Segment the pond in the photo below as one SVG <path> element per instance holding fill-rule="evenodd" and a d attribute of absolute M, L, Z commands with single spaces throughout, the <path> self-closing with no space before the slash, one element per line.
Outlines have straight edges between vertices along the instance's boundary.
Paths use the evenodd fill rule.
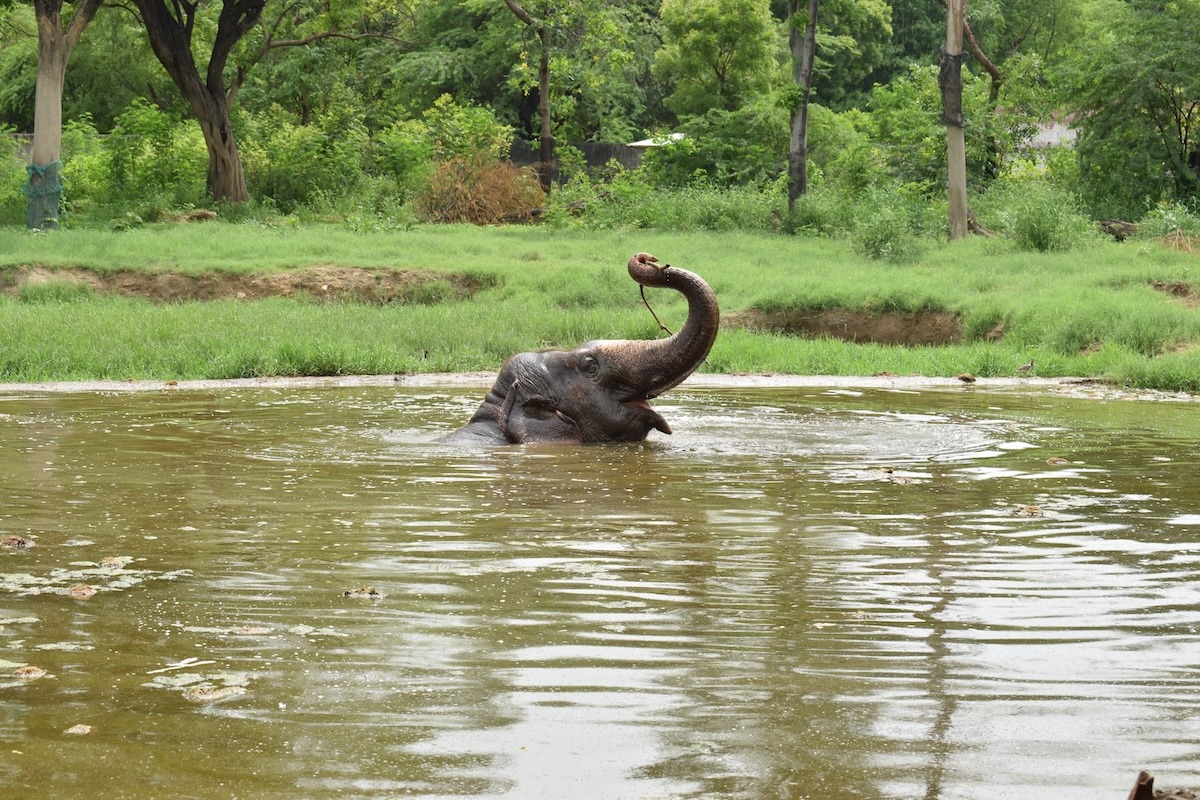
<path fill-rule="evenodd" d="M 1082 798 L 1123 797 L 1143 767 L 1164 787 L 1200 785 L 1200 410 L 1195 403 L 1088 399 L 1036 391 L 819 387 L 682 387 L 655 403 L 677 432 L 634 445 L 462 449 L 436 443 L 474 412 L 480 387 L 349 385 L 78 392 L 12 391 L 0 396 L 0 795 L 16 797 L 481 798 Z"/>

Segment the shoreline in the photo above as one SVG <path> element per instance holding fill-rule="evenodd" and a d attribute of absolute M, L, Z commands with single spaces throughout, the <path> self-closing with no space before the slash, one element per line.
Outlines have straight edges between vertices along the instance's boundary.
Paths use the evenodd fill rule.
<path fill-rule="evenodd" d="M 1037 378 L 1033 377 L 1005 378 L 980 378 L 968 384 L 957 378 L 917 376 L 860 376 L 757 374 L 706 374 L 692 375 L 675 389 L 782 389 L 791 388 L 876 389 L 907 391 L 932 390 L 980 390 L 1039 394 L 1044 393 L 1091 399 L 1189 402 L 1200 403 L 1200 395 L 1152 390 L 1131 390 L 1080 377 Z M 349 388 L 366 387 L 488 389 L 495 379 L 495 372 L 462 372 L 458 373 L 423 373 L 404 375 L 363 375 L 316 377 L 271 377 L 207 380 L 116 380 L 16 383 L 0 383 L 0 396 L 20 394 L 66 394 L 170 391 Z"/>

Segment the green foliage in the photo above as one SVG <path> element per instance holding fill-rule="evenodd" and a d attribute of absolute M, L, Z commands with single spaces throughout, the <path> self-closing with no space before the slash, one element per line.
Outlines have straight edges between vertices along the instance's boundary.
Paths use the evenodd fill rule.
<path fill-rule="evenodd" d="M 850 179 L 861 181 L 860 175 L 870 170 L 861 166 L 862 159 L 882 158 L 891 179 L 901 183 L 917 185 L 930 195 L 942 194 L 946 178 L 946 133 L 941 118 L 941 100 L 936 67 L 913 67 L 908 74 L 885 86 L 876 86 L 870 97 L 871 112 L 864 126 L 868 141 L 858 144 L 854 159 L 848 159 Z M 1010 108 L 1001 116 L 990 103 L 988 79 L 963 72 L 963 107 L 967 119 L 966 140 L 968 182 L 977 190 L 995 178 L 1003 161 L 1019 152 L 1032 133 L 1027 117 Z M 830 167 L 830 177 L 836 179 L 839 172 Z"/>
<path fill-rule="evenodd" d="M 434 156 L 438 161 L 456 157 L 473 157 L 477 155 L 494 160 L 506 158 L 513 142 L 513 128 L 499 121 L 490 109 L 469 103 L 461 104 L 448 95 L 442 95 L 421 116 L 433 145 Z"/>
<path fill-rule="evenodd" d="M 354 112 L 344 107 L 333 107 L 308 125 L 300 124 L 280 109 L 274 109 L 271 119 L 258 118 L 242 139 L 248 186 L 255 197 L 272 199 L 279 209 L 288 212 L 305 205 L 328 206 L 359 191 L 367 174 L 370 138 L 366 128 Z"/>
<path fill-rule="evenodd" d="M 403 120 L 395 123 L 374 137 L 374 145 L 379 166 L 384 173 L 393 177 L 401 187 L 410 190 L 414 188 L 426 173 L 435 156 L 435 145 L 426 125 L 419 120 Z"/>
<path fill-rule="evenodd" d="M 1200 212 L 1178 202 L 1163 202 L 1158 204 L 1144 215 L 1138 224 L 1138 237 L 1162 239 L 1170 237 L 1185 237 L 1191 239 L 1200 238 Z"/>
<path fill-rule="evenodd" d="M 1092 37 L 1073 65 L 1067 91 L 1071 104 L 1080 111 L 1078 149 L 1081 165 L 1081 192 L 1090 210 L 1097 215 L 1134 219 L 1161 201 L 1194 201 L 1200 198 L 1200 116 L 1191 111 L 1200 101 L 1200 0 L 1179 0 L 1168 3 L 1115 5 L 1107 17 L 1105 29 Z"/>
<path fill-rule="evenodd" d="M 25 166 L 26 161 L 19 156 L 17 139 L 13 138 L 11 129 L 0 125 L 0 224 L 24 224 L 27 201 L 22 190 L 28 180 L 27 172 Z"/>
<path fill-rule="evenodd" d="M 36 79 L 37 53 L 36 35 L 14 41 L 0 47 L 0 125 L 28 132 L 33 130 L 35 85 Z"/>
<path fill-rule="evenodd" d="M 776 104 L 765 99 L 732 111 L 715 108 L 700 116 L 686 118 L 680 126 L 686 137 L 650 149 L 643 158 L 643 166 L 652 182 L 659 186 L 681 187 L 697 182 L 722 186 L 745 185 L 762 185 L 773 180 L 785 170 L 790 134 L 788 115 Z"/>
<path fill-rule="evenodd" d="M 1084 213 L 1078 200 L 1073 194 L 1048 182 L 1031 180 L 1008 183 L 989 192 L 980 204 L 980 213 L 1002 233 L 1014 241 L 1020 249 L 1037 252 L 1062 252 L 1093 246 L 1098 243 L 1100 235 L 1095 225 Z"/>
<path fill-rule="evenodd" d="M 885 0 L 823 0 L 820 6 L 813 85 L 816 95 L 824 103 L 833 107 L 844 109 L 862 101 L 876 80 L 872 74 L 885 60 L 891 47 L 893 31 L 893 5 Z M 943 40 L 945 27 L 944 12 L 941 12 Z M 932 52 L 936 56 L 936 44 Z"/>
<path fill-rule="evenodd" d="M 207 151 L 201 133 L 194 122 L 184 122 L 172 117 L 141 98 L 135 100 L 117 117 L 111 134 L 104 139 L 102 147 L 108 159 L 108 178 L 105 194 L 98 199 L 102 205 L 130 207 L 145 218 L 153 218 L 170 209 L 206 203 L 205 177 L 207 172 Z"/>
<path fill-rule="evenodd" d="M 94 299 L 95 294 L 90 284 L 82 282 L 62 280 L 52 280 L 42 283 L 26 284 L 21 287 L 18 293 L 18 301 L 22 303 L 40 304 L 49 303 L 71 303 Z"/>
<path fill-rule="evenodd" d="M 697 181 L 681 186 L 658 186 L 647 180 L 647 172 L 624 173 L 598 188 L 584 180 L 568 184 L 552 196 L 552 206 L 545 223 L 557 227 L 581 227 L 594 230 L 619 229 L 652 229 L 686 231 L 781 231 L 786 211 L 786 198 L 783 186 L 777 183 L 762 186 L 717 186 Z M 567 206 L 578 207 L 573 213 L 566 210 Z"/>
<path fill-rule="evenodd" d="M 665 104 L 678 115 L 701 115 L 711 109 L 735 110 L 768 88 L 773 71 L 774 27 L 766 0 L 663 0 L 660 13 L 664 30 L 663 45 L 656 58 L 655 73 L 674 87 Z"/>

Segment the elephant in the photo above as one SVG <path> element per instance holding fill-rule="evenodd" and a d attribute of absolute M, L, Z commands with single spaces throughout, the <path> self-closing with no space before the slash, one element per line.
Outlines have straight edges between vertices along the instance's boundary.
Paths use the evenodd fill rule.
<path fill-rule="evenodd" d="M 713 290 L 698 274 L 659 262 L 655 256 L 638 252 L 628 262 L 628 274 L 643 287 L 669 287 L 683 294 L 688 302 L 688 318 L 681 329 L 665 338 L 653 340 L 593 340 L 574 349 L 520 353 L 507 359 L 482 404 L 465 426 L 443 438 L 444 442 L 491 444 L 635 442 L 643 440 L 652 429 L 670 435 L 671 427 L 647 402 L 680 384 L 704 362 L 714 343 L 719 327 L 719 307 Z"/>

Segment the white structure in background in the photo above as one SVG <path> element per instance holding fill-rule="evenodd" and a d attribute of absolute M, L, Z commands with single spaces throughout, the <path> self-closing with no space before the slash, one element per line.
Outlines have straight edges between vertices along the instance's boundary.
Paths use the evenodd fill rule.
<path fill-rule="evenodd" d="M 1045 149 L 1057 146 L 1073 146 L 1078 134 L 1070 125 L 1069 121 L 1052 120 L 1037 124 L 1037 132 L 1030 141 L 1030 147 L 1034 149 Z"/>
<path fill-rule="evenodd" d="M 679 141 L 685 137 L 685 133 L 672 133 L 665 136 L 660 136 L 628 143 L 627 146 L 637 148 L 646 148 L 660 146 L 667 143 Z"/>

